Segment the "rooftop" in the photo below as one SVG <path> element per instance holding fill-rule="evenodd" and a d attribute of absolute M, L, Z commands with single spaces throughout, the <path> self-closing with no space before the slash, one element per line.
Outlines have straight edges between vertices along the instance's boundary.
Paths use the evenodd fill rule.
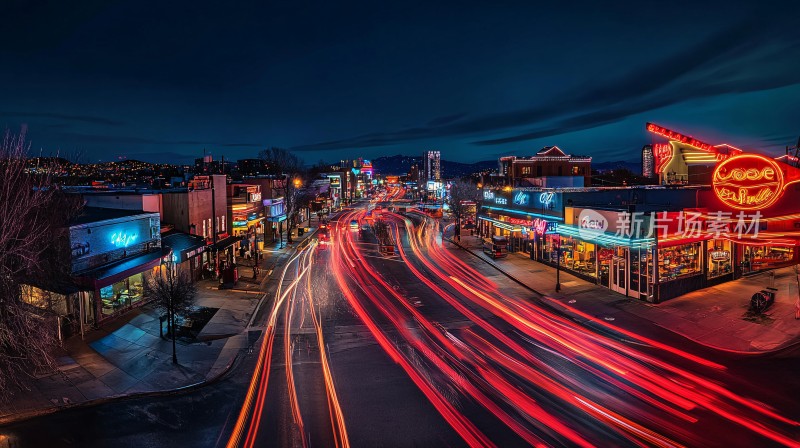
<path fill-rule="evenodd" d="M 151 212 L 146 212 L 139 210 L 128 210 L 94 207 L 84 207 L 82 210 L 80 215 L 73 219 L 70 223 L 71 226 L 81 225 L 86 224 L 141 215 L 151 215 L 155 213 Z"/>

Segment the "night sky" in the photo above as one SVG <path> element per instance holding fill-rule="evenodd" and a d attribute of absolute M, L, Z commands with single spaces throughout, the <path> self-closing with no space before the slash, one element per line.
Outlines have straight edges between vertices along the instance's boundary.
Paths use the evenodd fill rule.
<path fill-rule="evenodd" d="M 444 159 L 471 162 L 506 155 L 529 155 L 546 145 L 557 145 L 569 153 L 595 156 L 595 161 L 638 160 L 642 144 L 661 140 L 645 132 L 645 121 L 652 121 L 712 143 L 725 142 L 751 150 L 780 154 L 800 136 L 800 2 L 710 2 L 682 1 L 610 5 L 617 2 L 392 2 L 268 2 L 150 1 L 68 1 L 4 0 L 0 5 L 0 127 L 16 131 L 26 125 L 32 153 L 76 157 L 85 162 L 127 157 L 151 161 L 181 163 L 208 152 L 231 159 L 251 157 L 268 145 L 295 149 L 307 163 L 357 157 L 420 153 L 426 149 L 440 149 Z"/>

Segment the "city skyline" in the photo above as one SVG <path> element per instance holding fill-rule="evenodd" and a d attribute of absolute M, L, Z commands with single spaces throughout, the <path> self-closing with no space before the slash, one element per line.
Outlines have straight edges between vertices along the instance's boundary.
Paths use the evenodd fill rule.
<path fill-rule="evenodd" d="M 338 160 L 356 152 L 368 158 L 398 154 L 417 154 L 425 148 L 437 148 L 445 159 L 468 163 L 510 155 L 531 155 L 544 146 L 557 145 L 570 153 L 592 155 L 597 162 L 637 159 L 642 145 L 661 142 L 643 129 L 648 120 L 716 144 L 725 143 L 774 155 L 796 142 L 798 131 L 792 117 L 800 115 L 800 88 L 794 75 L 800 67 L 800 39 L 792 33 L 788 11 L 722 3 L 671 5 L 691 12 L 674 19 L 664 7 L 581 4 L 567 12 L 555 6 L 535 7 L 523 4 L 501 8 L 408 3 L 396 8 L 367 5 L 263 5 L 235 10 L 202 3 L 163 6 L 156 17 L 134 2 L 84 4 L 75 8 L 45 1 L 37 5 L 18 3 L 4 6 L 9 15 L 20 18 L 0 31 L 8 44 L 0 49 L 9 69 L 0 74 L 0 92 L 5 100 L 0 115 L 0 126 L 14 132 L 26 126 L 33 155 L 81 155 L 87 163 L 125 158 L 157 162 L 185 163 L 206 151 L 233 159 L 252 157 L 261 149 L 274 145 L 294 150 L 308 163 Z"/>

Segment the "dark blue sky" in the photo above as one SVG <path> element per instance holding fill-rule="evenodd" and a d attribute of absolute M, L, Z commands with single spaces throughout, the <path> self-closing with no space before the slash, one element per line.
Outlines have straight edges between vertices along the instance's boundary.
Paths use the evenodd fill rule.
<path fill-rule="evenodd" d="M 468 162 L 508 155 L 529 155 L 545 145 L 559 145 L 568 153 L 593 155 L 596 161 L 637 160 L 642 144 L 658 140 L 644 131 L 645 121 L 653 121 L 713 143 L 727 142 L 751 150 L 778 153 L 800 135 L 800 6 L 795 2 L 755 2 L 632 2 L 436 2 L 308 2 L 110 1 L 66 1 L 6 0 L 0 4 L 0 127 L 16 130 L 26 124 L 33 151 L 46 154 L 81 155 L 84 161 L 111 160 L 122 156 L 153 161 L 183 162 L 206 151 L 232 158 L 252 157 L 264 146 L 295 148 L 306 161 L 419 153 L 425 149 L 441 149 L 443 158 Z"/>

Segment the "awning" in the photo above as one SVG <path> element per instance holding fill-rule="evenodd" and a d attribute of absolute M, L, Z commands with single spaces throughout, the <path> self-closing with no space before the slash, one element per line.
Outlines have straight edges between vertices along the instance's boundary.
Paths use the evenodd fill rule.
<path fill-rule="evenodd" d="M 202 254 L 207 248 L 205 238 L 195 235 L 178 232 L 174 232 L 162 236 L 162 246 L 171 248 L 173 252 L 177 257 L 179 262 L 184 262 L 195 256 Z"/>
<path fill-rule="evenodd" d="M 597 244 L 608 247 L 621 246 L 633 248 L 646 248 L 655 244 L 655 239 L 651 238 L 628 238 L 615 234 L 600 232 L 584 229 L 580 229 L 574 226 L 559 224 L 557 232 L 559 235 L 577 238 L 588 242 Z"/>
<path fill-rule="evenodd" d="M 243 238 L 240 236 L 230 236 L 223 239 L 218 240 L 216 244 L 212 246 L 214 250 L 219 251 L 223 250 L 231 246 Z"/>
<path fill-rule="evenodd" d="M 508 214 L 521 216 L 528 217 L 534 217 L 541 218 L 549 220 L 558 221 L 563 221 L 563 217 L 555 215 L 551 215 L 547 214 L 537 213 L 533 211 L 517 210 L 500 207 L 489 206 L 483 205 L 482 208 L 489 210 L 499 214 Z"/>
<path fill-rule="evenodd" d="M 162 255 L 162 251 L 160 250 L 148 253 L 126 259 L 119 262 L 79 273 L 74 274 L 76 282 L 93 286 L 99 288 L 110 285 L 133 275 L 147 271 L 157 266 L 161 263 Z"/>

